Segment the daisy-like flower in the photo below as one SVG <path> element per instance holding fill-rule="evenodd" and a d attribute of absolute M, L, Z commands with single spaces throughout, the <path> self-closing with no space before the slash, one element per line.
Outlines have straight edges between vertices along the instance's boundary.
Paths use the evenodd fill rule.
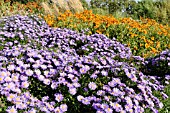
<path fill-rule="evenodd" d="M 47 66 L 43 64 L 39 66 L 44 70 L 47 69 Z"/>
<path fill-rule="evenodd" d="M 15 89 L 15 84 L 12 82 L 8 83 L 5 83 L 4 85 L 6 90 L 8 90 L 8 91 L 13 89 L 14 87 Z"/>
<path fill-rule="evenodd" d="M 97 96 L 98 95 L 100 96 L 105 95 L 105 91 L 102 90 L 98 90 L 97 92 Z"/>
<path fill-rule="evenodd" d="M 109 105 L 107 104 L 101 104 L 101 108 L 105 110 L 105 109 L 109 108 Z"/>
<path fill-rule="evenodd" d="M 49 85 L 50 84 L 50 80 L 48 79 L 44 79 L 43 82 L 44 84 Z"/>
<path fill-rule="evenodd" d="M 62 94 L 55 94 L 54 97 L 55 95 L 55 100 L 59 102 L 61 102 L 64 98 Z"/>
<path fill-rule="evenodd" d="M 85 74 L 87 71 L 85 67 L 83 66 L 84 67 L 80 68 L 80 72 L 81 74 Z"/>
<path fill-rule="evenodd" d="M 6 111 L 9 113 L 18 113 L 16 108 L 13 106 L 12 107 L 8 107 L 8 109 Z"/>
<path fill-rule="evenodd" d="M 45 77 L 42 75 L 38 75 L 38 79 L 41 81 L 44 81 Z"/>
<path fill-rule="evenodd" d="M 10 71 L 13 71 L 15 69 L 15 65 L 10 65 L 8 67 L 7 65 L 7 69 Z"/>
<path fill-rule="evenodd" d="M 56 81 L 52 81 L 51 87 L 52 89 L 56 89 L 58 87 L 58 83 Z"/>
<path fill-rule="evenodd" d="M 7 75 L 8 74 L 4 71 L 0 71 L 0 76 L 2 77 L 6 77 Z"/>
<path fill-rule="evenodd" d="M 33 71 L 29 69 L 27 70 L 25 71 L 27 72 L 25 72 L 27 76 L 32 76 L 33 75 Z"/>
<path fill-rule="evenodd" d="M 87 98 L 83 98 L 82 101 L 83 104 L 88 105 L 90 104 L 90 102 L 89 98 L 85 97 Z"/>
<path fill-rule="evenodd" d="M 50 112 L 46 106 L 42 106 L 44 107 L 41 107 L 41 111 L 43 111 L 47 113 L 51 113 Z"/>
<path fill-rule="evenodd" d="M 32 109 L 27 112 L 30 113 L 36 113 L 37 109 L 36 111 L 33 107 Z"/>
<path fill-rule="evenodd" d="M 108 113 L 113 113 L 113 109 L 112 109 L 109 107 L 105 109 L 105 112 Z"/>
<path fill-rule="evenodd" d="M 12 74 L 12 77 L 11 77 L 14 82 L 18 82 L 19 80 L 19 76 L 17 75 Z"/>
<path fill-rule="evenodd" d="M 35 69 L 34 71 L 36 74 L 37 75 L 41 75 L 41 71 L 39 69 Z"/>
<path fill-rule="evenodd" d="M 31 57 L 26 60 L 29 62 L 34 63 L 36 61 Z"/>
<path fill-rule="evenodd" d="M 19 77 L 21 81 L 27 81 L 28 80 L 28 76 L 20 75 L 20 77 Z"/>
<path fill-rule="evenodd" d="M 66 112 L 68 108 L 66 104 L 62 104 L 61 103 L 60 108 L 63 112 Z"/>
<path fill-rule="evenodd" d="M 108 74 L 108 72 L 103 70 L 102 69 L 101 73 L 103 76 L 107 76 Z"/>
<path fill-rule="evenodd" d="M 9 76 L 7 76 L 3 79 L 7 82 L 11 82 L 12 80 L 13 79 Z"/>
<path fill-rule="evenodd" d="M 14 94 L 10 93 L 9 95 L 8 93 L 7 99 L 8 101 L 12 101 L 16 96 L 16 94 Z"/>
<path fill-rule="evenodd" d="M 101 110 L 97 110 L 96 113 L 105 113 L 105 112 Z"/>
<path fill-rule="evenodd" d="M 77 100 L 81 102 L 84 98 L 83 96 L 79 95 L 77 96 Z"/>
<path fill-rule="evenodd" d="M 120 112 L 122 110 L 122 106 L 118 103 L 116 102 L 112 103 L 114 102 L 110 102 L 110 106 L 116 110 L 116 112 Z"/>
<path fill-rule="evenodd" d="M 54 106 L 49 103 L 47 103 L 45 104 L 50 111 L 53 111 L 54 110 Z"/>
<path fill-rule="evenodd" d="M 54 113 L 63 113 L 63 111 L 59 108 L 61 107 L 57 107 L 54 109 Z"/>
<path fill-rule="evenodd" d="M 24 88 L 28 88 L 29 86 L 29 82 L 25 81 L 21 83 L 21 87 Z"/>
<path fill-rule="evenodd" d="M 4 81 L 4 77 L 0 76 L 0 83 L 3 83 Z"/>
<path fill-rule="evenodd" d="M 77 92 L 76 88 L 69 88 L 69 93 L 73 95 L 75 95 Z"/>
<path fill-rule="evenodd" d="M 88 86 L 91 90 L 95 90 L 97 87 L 96 83 L 92 82 L 91 81 L 88 85 Z"/>
<path fill-rule="evenodd" d="M 119 96 L 121 93 L 119 89 L 117 88 L 113 88 L 113 89 L 110 94 L 112 94 L 114 96 Z"/>

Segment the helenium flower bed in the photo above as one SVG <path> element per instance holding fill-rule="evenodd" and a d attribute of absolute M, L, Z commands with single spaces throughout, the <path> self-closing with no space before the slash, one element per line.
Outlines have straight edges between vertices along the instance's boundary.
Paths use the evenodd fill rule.
<path fill-rule="evenodd" d="M 143 112 L 147 108 L 151 109 L 154 112 L 158 112 L 158 109 L 163 107 L 163 105 L 157 97 L 152 94 L 154 90 L 159 91 L 165 98 L 169 98 L 163 91 L 165 86 L 163 82 L 155 76 L 148 74 L 144 74 L 141 67 L 147 64 L 145 60 L 139 56 L 134 56 L 129 48 L 114 39 L 111 40 L 104 35 L 95 34 L 90 36 L 67 29 L 54 29 L 49 27 L 46 23 L 35 16 L 24 16 L 14 15 L 16 16 L 7 17 L 0 20 L 0 82 L 1 100 L 5 101 L 7 107 L 3 107 L 2 111 L 6 111 L 10 113 L 24 112 L 28 111 L 28 113 L 42 112 L 49 113 L 61 113 L 65 112 L 70 113 L 80 113 L 84 112 L 91 113 L 112 113 L 116 112 L 127 113 L 125 112 L 134 113 Z M 168 73 L 163 78 L 169 79 Z"/>

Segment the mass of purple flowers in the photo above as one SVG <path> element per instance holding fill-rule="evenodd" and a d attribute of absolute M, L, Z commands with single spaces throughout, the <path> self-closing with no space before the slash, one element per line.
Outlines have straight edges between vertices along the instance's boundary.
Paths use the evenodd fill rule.
<path fill-rule="evenodd" d="M 139 71 L 139 66 L 146 64 L 144 59 L 138 56 L 134 56 L 129 48 L 114 39 L 111 40 L 104 35 L 94 34 L 90 36 L 67 29 L 61 29 L 59 28 L 55 29 L 51 28 L 42 20 L 35 16 L 21 16 L 17 15 L 15 16 L 7 17 L 0 20 L 0 85 L 1 97 L 4 97 L 11 105 L 5 110 L 10 113 L 16 113 L 20 111 L 24 113 L 34 113 L 38 112 L 53 113 L 59 113 L 68 112 L 72 113 L 76 112 L 101 113 L 112 113 L 116 112 L 127 113 L 142 113 L 147 108 L 151 109 L 153 112 L 157 113 L 159 108 L 163 108 L 163 105 L 157 97 L 152 94 L 154 90 L 160 91 L 164 98 L 168 98 L 164 92 L 163 94 L 164 87 L 160 81 L 154 76 L 145 74 L 141 71 Z M 170 57 L 168 57 L 169 61 L 170 63 Z"/>

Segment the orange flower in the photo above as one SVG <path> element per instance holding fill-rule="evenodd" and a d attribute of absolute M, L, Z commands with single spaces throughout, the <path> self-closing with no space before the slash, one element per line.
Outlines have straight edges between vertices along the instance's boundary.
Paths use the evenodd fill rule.
<path fill-rule="evenodd" d="M 134 50 L 138 50 L 137 46 L 134 46 Z"/>
<path fill-rule="evenodd" d="M 160 43 L 159 40 L 156 44 L 156 48 L 160 48 Z"/>
<path fill-rule="evenodd" d="M 157 53 L 157 50 L 155 48 L 151 47 L 151 49 L 153 53 Z"/>
<path fill-rule="evenodd" d="M 151 37 L 151 40 L 154 40 L 154 37 Z"/>
<path fill-rule="evenodd" d="M 150 46 L 147 42 L 145 45 L 145 48 L 149 48 Z"/>

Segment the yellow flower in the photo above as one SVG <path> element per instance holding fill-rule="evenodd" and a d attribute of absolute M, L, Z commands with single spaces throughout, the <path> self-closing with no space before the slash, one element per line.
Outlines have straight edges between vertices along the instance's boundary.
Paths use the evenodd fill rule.
<path fill-rule="evenodd" d="M 154 41 L 154 37 L 150 37 L 152 38 L 150 39 Z"/>
<path fill-rule="evenodd" d="M 145 48 L 149 48 L 151 46 L 147 43 L 145 43 Z"/>
<path fill-rule="evenodd" d="M 151 49 L 153 53 L 157 53 L 157 50 L 155 48 L 151 47 Z"/>
<path fill-rule="evenodd" d="M 159 40 L 156 44 L 156 48 L 160 48 L 160 43 Z"/>
<path fill-rule="evenodd" d="M 134 50 L 138 50 L 137 46 L 134 46 Z"/>
<path fill-rule="evenodd" d="M 100 34 L 102 34 L 102 32 L 98 30 L 96 32 Z"/>

